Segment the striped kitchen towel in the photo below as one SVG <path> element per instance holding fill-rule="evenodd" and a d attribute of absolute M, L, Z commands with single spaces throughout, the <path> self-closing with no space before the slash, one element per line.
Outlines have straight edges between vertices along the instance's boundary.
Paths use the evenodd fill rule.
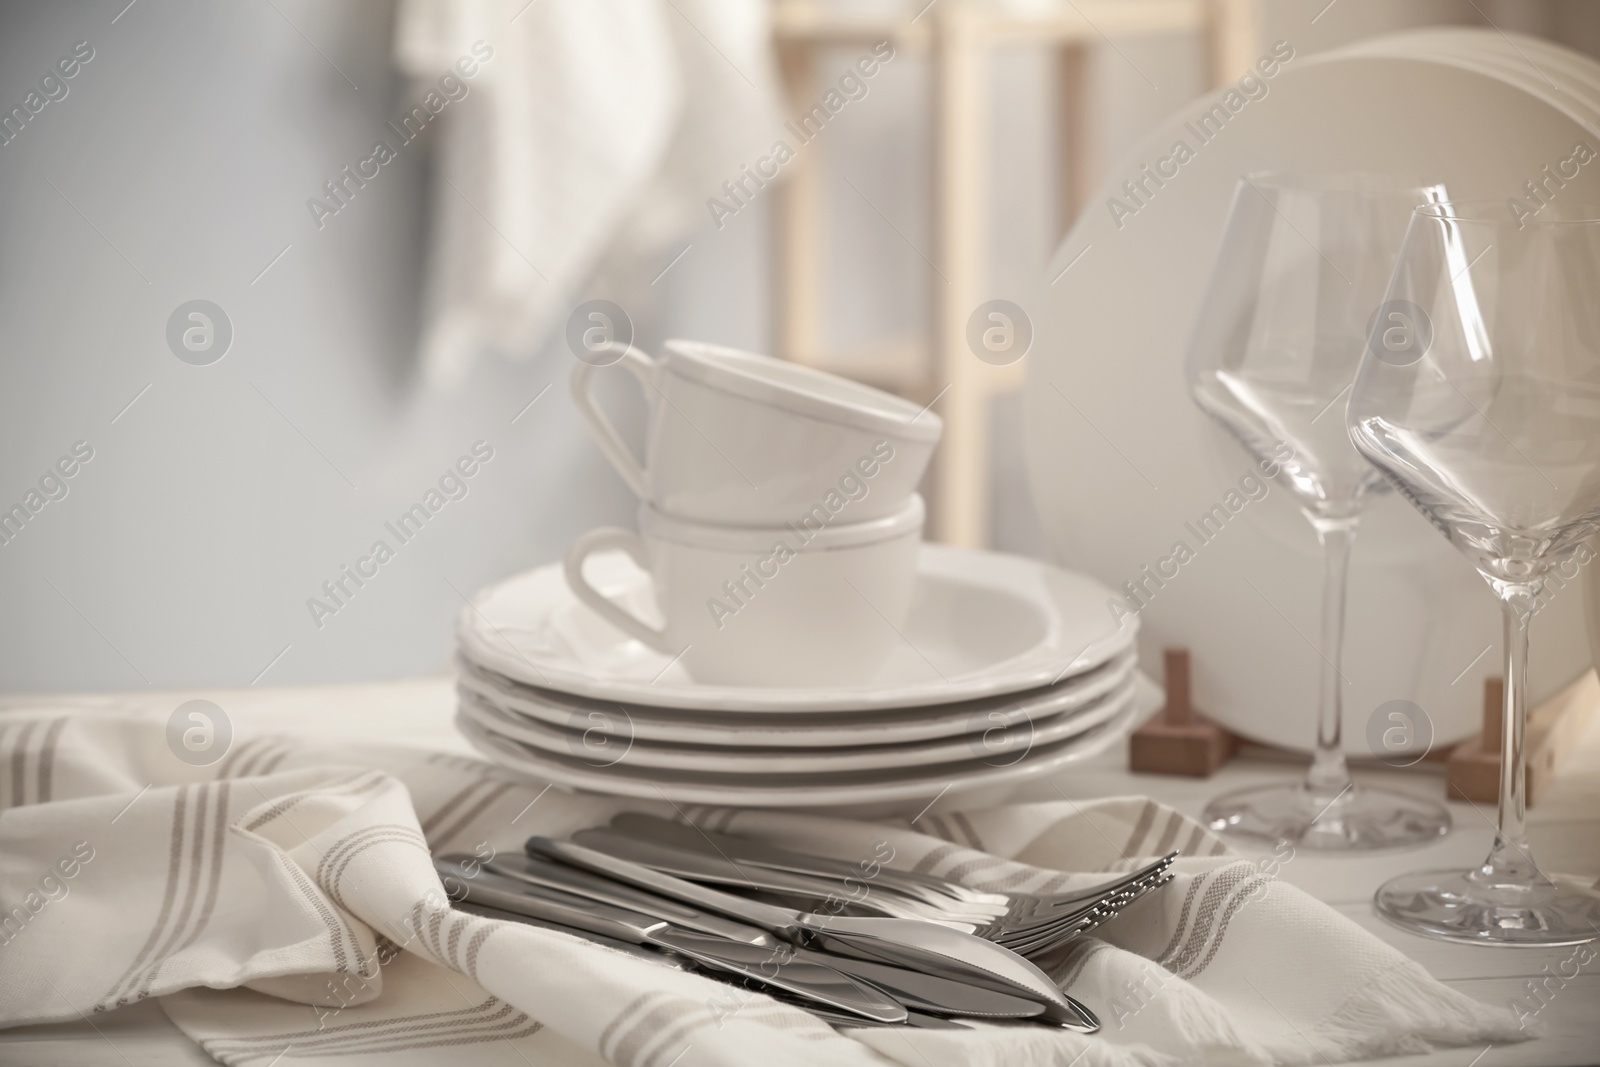
<path fill-rule="evenodd" d="M 136 714 L 17 710 L 0 719 L 0 1025 L 77 1020 L 155 996 L 184 1032 L 222 1064 L 433 1065 L 447 1053 L 456 1064 L 786 1065 L 790 1064 L 1057 1065 L 1301 1064 L 1394 1054 L 1441 1044 L 1503 1042 L 1523 1036 L 1507 1010 L 1477 1003 L 1431 979 L 1419 966 L 1172 810 L 1142 797 L 1022 805 L 919 819 L 918 828 L 783 813 L 678 807 L 564 793 L 473 760 L 406 749 L 330 747 L 310 739 L 258 738 L 235 744 L 220 762 L 194 767 L 161 723 Z M 836 1029 L 770 998 L 544 929 L 454 911 L 429 863 L 429 851 L 516 852 L 530 833 L 560 837 L 627 808 L 955 879 L 978 888 L 1048 890 L 1082 885 L 1171 848 L 1181 849 L 1174 882 L 1044 964 L 1064 988 L 1100 1012 L 1106 1027 L 1092 1037 L 1028 1024 L 976 1025 L 964 1030 Z"/>

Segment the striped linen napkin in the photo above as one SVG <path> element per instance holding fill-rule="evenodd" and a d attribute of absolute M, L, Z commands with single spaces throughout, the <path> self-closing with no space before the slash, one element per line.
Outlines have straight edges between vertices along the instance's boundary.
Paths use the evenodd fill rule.
<path fill-rule="evenodd" d="M 0 719 L 0 1026 L 76 1020 L 154 996 L 183 1031 L 223 1064 L 434 1065 L 447 1052 L 456 1064 L 619 1064 L 635 1067 L 752 1064 L 1059 1065 L 1300 1064 L 1419 1051 L 1436 1044 L 1503 1042 L 1523 1036 L 1508 1010 L 1479 1004 L 1433 980 L 1416 964 L 1175 812 L 1143 797 L 1022 805 L 918 819 L 917 828 L 781 813 L 681 807 L 563 793 L 470 759 L 397 748 L 336 748 L 297 738 L 251 738 L 206 767 L 181 761 L 164 725 L 139 714 L 16 711 Z M 1176 881 L 1043 964 L 1062 986 L 1101 1014 L 1106 1027 L 1091 1037 L 1029 1024 L 978 1025 L 966 1030 L 834 1029 L 803 1012 L 754 993 L 554 932 L 453 911 L 429 862 L 429 851 L 516 852 L 530 833 L 561 837 L 626 809 L 651 811 L 711 828 L 751 833 L 859 863 L 869 884 L 875 862 L 937 874 L 978 888 L 1051 890 L 1089 884 L 1176 846 Z"/>

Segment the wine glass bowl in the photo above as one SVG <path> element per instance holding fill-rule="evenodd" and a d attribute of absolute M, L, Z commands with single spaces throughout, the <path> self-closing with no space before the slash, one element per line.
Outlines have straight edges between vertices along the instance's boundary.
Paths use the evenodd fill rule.
<path fill-rule="evenodd" d="M 1383 478 L 1351 445 L 1341 411 L 1367 342 L 1372 309 L 1384 294 L 1413 208 L 1445 199 L 1444 189 L 1410 176 L 1361 173 L 1256 174 L 1243 175 L 1236 188 L 1219 252 L 1185 362 L 1194 402 L 1258 458 L 1272 458 L 1323 549 L 1324 582 L 1317 742 L 1313 764 L 1302 781 L 1237 791 L 1214 799 L 1205 811 L 1212 829 L 1272 843 L 1283 841 L 1314 849 L 1344 851 L 1391 847 L 1437 838 L 1451 826 L 1447 809 L 1429 798 L 1353 784 L 1340 741 L 1343 675 L 1340 666 L 1348 560 L 1359 520 L 1369 495 L 1384 488 Z"/>
<path fill-rule="evenodd" d="M 1393 879 L 1378 890 L 1375 905 L 1389 921 L 1430 936 L 1492 944 L 1568 944 L 1600 937 L 1600 893 L 1577 881 L 1542 874 L 1524 838 L 1527 631 L 1549 573 L 1600 529 L 1600 206 L 1550 204 L 1533 218 L 1517 218 L 1504 201 L 1471 204 L 1435 202 L 1416 209 L 1352 389 L 1346 418 L 1353 445 L 1472 562 L 1502 604 L 1506 674 L 1498 832 L 1487 860 L 1472 871 L 1423 872 Z"/>
<path fill-rule="evenodd" d="M 1384 293 L 1412 208 L 1444 199 L 1444 189 L 1412 176 L 1375 173 L 1258 173 L 1240 177 L 1214 270 L 1191 341 L 1186 368 L 1194 401 L 1256 456 L 1267 456 L 1282 443 L 1292 447 L 1292 455 L 1281 463 L 1282 481 L 1308 515 L 1335 517 L 1359 514 L 1368 493 L 1384 488 L 1380 475 L 1351 448 L 1337 409 L 1355 373 L 1373 305 Z"/>
<path fill-rule="evenodd" d="M 1453 386 L 1468 411 L 1453 417 L 1421 420 L 1422 426 L 1408 426 L 1383 413 L 1370 413 L 1351 428 L 1357 448 L 1401 487 L 1402 494 L 1461 549 L 1487 579 L 1515 584 L 1534 581 L 1600 529 L 1600 485 L 1591 484 L 1600 468 L 1600 387 L 1571 382 L 1562 390 L 1551 389 L 1551 383 L 1516 377 L 1473 381 L 1475 367 Z M 1539 424 L 1537 438 L 1517 428 Z M 1474 405 L 1471 394 L 1482 393 L 1485 398 Z"/>

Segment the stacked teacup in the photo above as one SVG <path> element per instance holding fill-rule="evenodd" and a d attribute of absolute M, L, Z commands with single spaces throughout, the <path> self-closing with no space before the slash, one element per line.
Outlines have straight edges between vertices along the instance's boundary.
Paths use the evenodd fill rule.
<path fill-rule="evenodd" d="M 899 641 L 915 582 L 925 507 L 916 489 L 943 428 L 937 415 L 895 396 L 803 365 L 698 342 L 672 340 L 658 360 L 629 345 L 615 364 L 636 377 L 647 399 L 644 456 L 639 459 L 596 403 L 593 389 L 606 368 L 580 361 L 572 377 L 572 391 L 602 450 L 640 500 L 636 530 L 602 527 L 579 536 L 565 559 L 565 577 L 574 595 L 606 620 L 646 645 L 680 661 L 703 684 L 788 687 L 844 684 L 869 678 Z M 626 603 L 589 581 L 583 566 L 592 553 L 619 549 L 650 575 L 655 604 Z"/>

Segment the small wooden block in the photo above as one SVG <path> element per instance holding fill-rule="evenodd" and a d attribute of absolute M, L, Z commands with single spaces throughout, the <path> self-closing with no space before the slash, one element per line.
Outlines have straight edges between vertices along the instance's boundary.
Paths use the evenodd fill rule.
<path fill-rule="evenodd" d="M 1129 768 L 1136 772 L 1209 777 L 1237 751 L 1238 740 L 1229 732 L 1199 715 L 1192 707 L 1188 649 L 1179 647 L 1165 649 L 1165 684 L 1167 701 L 1159 716 L 1137 729 L 1130 739 Z"/>
<path fill-rule="evenodd" d="M 1600 707 L 1600 683 L 1593 669 L 1549 701 L 1529 711 L 1525 738 L 1527 806 L 1533 806 L 1552 780 L 1560 763 Z M 1451 799 L 1498 802 L 1502 739 L 1502 679 L 1486 679 L 1483 734 L 1456 745 L 1447 762 L 1448 795 Z"/>

